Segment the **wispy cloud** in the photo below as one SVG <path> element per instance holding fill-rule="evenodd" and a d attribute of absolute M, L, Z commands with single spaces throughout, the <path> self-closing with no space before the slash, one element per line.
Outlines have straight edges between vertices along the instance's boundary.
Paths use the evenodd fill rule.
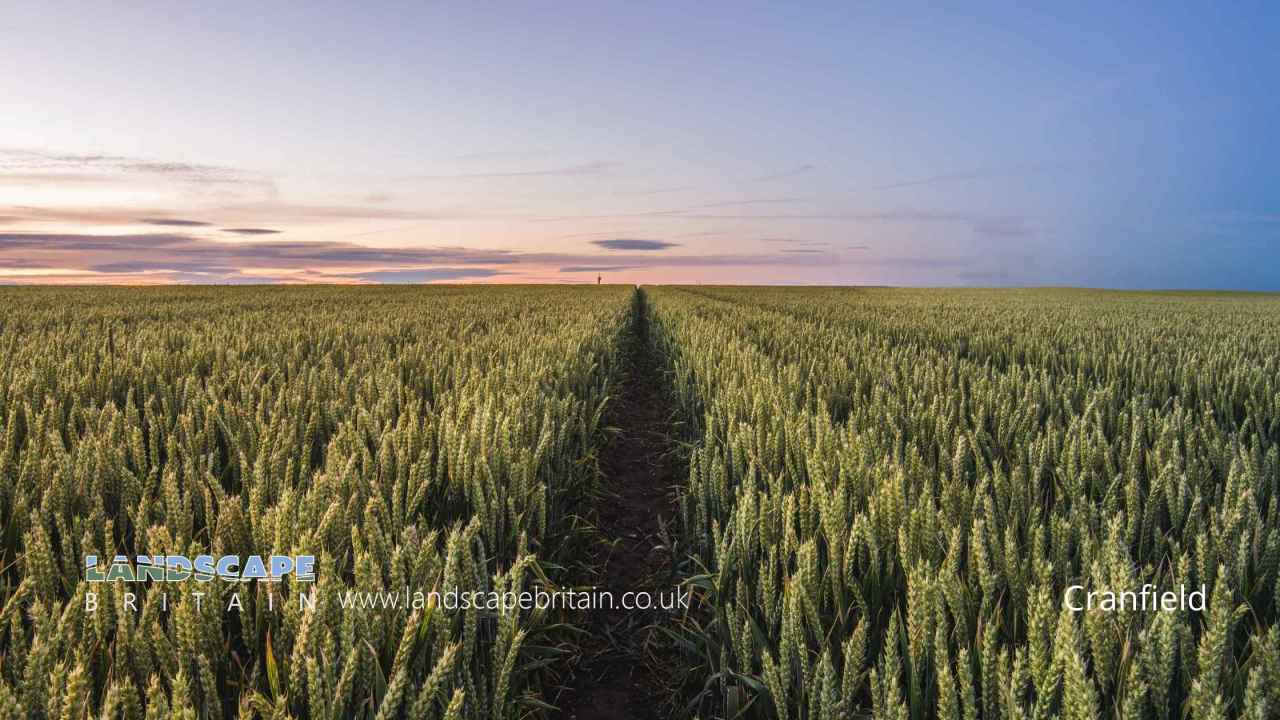
<path fill-rule="evenodd" d="M 988 168 L 948 173 L 887 183 L 869 187 L 870 190 L 885 190 L 988 179 L 1004 177 L 1018 177 L 1046 172 L 1046 168 L 1035 166 L 1019 166 L 1006 168 Z"/>
<path fill-rule="evenodd" d="M 259 223 L 304 223 L 355 220 L 403 220 L 422 221 L 512 218 L 508 216 L 462 210 L 419 210 L 363 205 L 288 203 L 272 201 L 212 205 L 201 209 L 200 214 L 208 219 L 200 221 L 207 225 L 226 224 L 253 226 Z M 178 227 L 195 227 L 176 224 L 169 217 L 174 211 L 162 208 L 114 207 L 56 207 L 8 206 L 0 209 L 13 222 L 55 222 L 91 225 L 135 225 L 140 223 Z"/>
<path fill-rule="evenodd" d="M 182 162 L 148 160 L 119 155 L 98 153 L 62 153 L 44 150 L 0 147 L 0 167 L 7 169 L 13 168 L 34 169 L 95 168 L 135 172 L 187 175 L 191 174 L 212 175 L 233 174 L 239 171 L 229 167 Z"/>
<path fill-rule="evenodd" d="M 988 177 L 990 173 L 982 171 L 963 172 L 944 174 L 909 180 L 894 182 L 873 186 L 869 189 L 878 190 L 885 190 L 920 186 L 951 182 L 973 180 Z"/>
<path fill-rule="evenodd" d="M 726 201 L 689 206 L 686 211 L 693 210 L 763 205 L 786 204 L 802 202 L 807 198 L 793 197 L 774 197 L 770 198 L 760 198 Z"/>
<path fill-rule="evenodd" d="M 151 217 L 159 217 L 165 214 L 166 210 L 156 208 L 148 209 L 129 207 L 54 207 L 10 206 L 4 209 L 13 222 L 31 223 L 52 222 L 92 225 L 131 225 L 138 224 L 140 215 Z"/>
<path fill-rule="evenodd" d="M 21 174 L 35 181 L 41 176 L 60 182 L 72 182 L 68 176 L 81 175 L 88 181 L 96 182 L 127 179 L 131 176 L 140 175 L 162 177 L 172 181 L 197 184 L 258 185 L 274 187 L 272 181 L 264 175 L 228 166 L 178 161 L 159 160 L 101 153 L 70 153 L 36 149 L 0 147 L 0 175 Z"/>
<path fill-rule="evenodd" d="M 111 174 L 83 172 L 6 172 L 0 163 L 0 185 L 29 187 L 50 185 L 55 186 L 104 184 L 119 181 L 119 177 Z"/>
<path fill-rule="evenodd" d="M 668 187 L 660 187 L 643 190 L 629 191 L 622 191 L 615 194 L 622 196 L 650 196 L 689 191 L 695 189 L 691 186 L 672 186 Z"/>
<path fill-rule="evenodd" d="M 211 223 L 202 221 L 176 218 L 153 218 L 139 218 L 137 222 L 143 224 L 166 227 L 203 227 L 210 226 Z"/>
<path fill-rule="evenodd" d="M 674 208 L 639 212 L 578 216 L 556 216 L 536 218 L 541 222 L 557 222 L 586 219 L 656 218 L 675 217 L 709 217 L 697 213 L 705 210 L 762 205 L 770 205 L 802 202 L 806 198 L 790 197 L 771 197 L 769 198 L 755 198 L 725 201 Z"/>
<path fill-rule="evenodd" d="M 603 174 L 620 167 L 621 163 L 610 161 L 597 161 L 587 163 L 551 168 L 539 168 L 524 170 L 422 175 L 412 176 L 407 180 L 451 180 L 549 177 L 553 176 L 562 177 L 582 176 Z"/>
<path fill-rule="evenodd" d="M 562 239 L 600 238 L 606 238 L 624 236 L 632 231 L 620 231 L 615 229 L 608 231 L 602 231 L 575 233 L 559 236 Z"/>
<path fill-rule="evenodd" d="M 606 265 L 588 265 L 584 266 L 566 266 L 559 269 L 559 273 L 586 273 L 609 272 L 615 272 L 633 269 L 636 266 Z"/>
<path fill-rule="evenodd" d="M 759 182 L 770 181 L 793 177 L 811 172 L 816 169 L 816 166 L 811 164 L 801 164 L 787 170 L 764 175 L 754 178 L 754 181 Z"/>
<path fill-rule="evenodd" d="M 824 221 L 875 224 L 954 224 L 966 226 L 975 234 L 986 237 L 1008 239 L 1030 237 L 1036 232 L 1027 219 L 1017 215 L 1000 215 L 958 211 L 945 211 L 905 209 L 853 212 L 776 213 L 726 213 L 700 212 L 692 208 L 653 212 L 571 216 L 539 218 L 539 222 L 560 222 L 590 220 L 616 220 L 640 218 L 652 220 L 693 221 L 720 220 L 741 222 L 754 221 Z M 767 241 L 786 241 L 788 238 L 774 238 Z"/>
<path fill-rule="evenodd" d="M 453 156 L 453 160 L 466 162 L 523 159 L 538 157 L 544 157 L 548 155 L 548 151 L 526 150 L 492 150 L 466 153 Z"/>
<path fill-rule="evenodd" d="M 704 231 L 702 232 L 678 233 L 670 236 L 677 238 L 699 238 L 723 236 L 731 234 L 729 231 Z"/>
<path fill-rule="evenodd" d="M 359 205 L 263 202 L 226 205 L 213 209 L 219 218 L 249 220 L 256 218 L 270 222 L 305 222 L 326 220 L 453 220 L 496 217 L 489 214 L 455 210 L 419 210 Z"/>
<path fill-rule="evenodd" d="M 462 279 L 487 278 L 505 274 L 503 271 L 485 268 L 460 268 L 439 267 L 435 268 L 394 270 L 384 270 L 360 273 L 345 274 L 344 277 L 372 283 L 428 283 Z"/>
<path fill-rule="evenodd" d="M 1035 229 L 1029 225 L 1026 219 L 1018 216 L 995 217 L 975 219 L 971 224 L 972 231 L 981 236 L 998 239 L 1019 239 L 1031 237 L 1035 234 Z"/>
<path fill-rule="evenodd" d="M 638 251 L 658 251 L 677 246 L 678 244 L 665 241 L 638 239 L 617 238 L 591 241 L 594 245 L 611 250 Z"/>
<path fill-rule="evenodd" d="M 458 248 L 377 248 L 342 242 L 298 242 L 270 241 L 226 242 L 177 233 L 156 233 L 116 235 L 38 233 L 0 233 L 0 266 L 17 257 L 49 261 L 49 267 L 76 267 L 90 270 L 109 263 L 130 262 L 134 270 L 148 269 L 161 270 L 177 267 L 294 267 L 314 269 L 347 268 L 364 265 L 374 269 L 387 266 L 419 266 L 439 264 L 502 264 L 516 262 L 512 253 L 504 251 L 471 250 Z"/>
<path fill-rule="evenodd" d="M 818 240 L 793 238 L 787 237 L 772 237 L 768 238 L 762 238 L 761 242 L 774 244 L 797 245 L 830 245 L 827 242 Z"/>

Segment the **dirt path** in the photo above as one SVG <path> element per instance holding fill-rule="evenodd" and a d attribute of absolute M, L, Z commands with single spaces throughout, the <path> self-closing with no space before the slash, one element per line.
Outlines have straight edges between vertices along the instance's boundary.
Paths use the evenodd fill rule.
<path fill-rule="evenodd" d="M 594 570 L 593 584 L 612 591 L 617 602 L 625 591 L 671 592 L 673 581 L 670 553 L 665 549 L 664 528 L 674 531 L 673 487 L 677 480 L 677 463 L 670 438 L 672 411 L 659 367 L 648 346 L 647 304 L 636 304 L 634 324 L 625 349 L 630 361 L 608 424 L 618 431 L 602 452 L 601 465 L 605 478 L 593 512 L 599 537 L 593 545 L 588 564 Z M 659 719 L 665 698 L 660 697 L 656 652 L 660 635 L 652 626 L 663 617 L 662 611 L 593 611 L 585 618 L 590 634 L 574 672 L 572 691 L 562 704 L 564 718 L 575 720 Z"/>

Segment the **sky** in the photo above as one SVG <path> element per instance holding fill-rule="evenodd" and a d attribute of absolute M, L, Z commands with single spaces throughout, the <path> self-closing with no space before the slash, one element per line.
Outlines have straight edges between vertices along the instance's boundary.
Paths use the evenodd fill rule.
<path fill-rule="evenodd" d="M 0 283 L 533 282 L 965 285 L 1280 290 L 1280 7 L 1275 4 L 987 3 L 512 2 L 298 3 L 35 3 L 0 1 Z"/>

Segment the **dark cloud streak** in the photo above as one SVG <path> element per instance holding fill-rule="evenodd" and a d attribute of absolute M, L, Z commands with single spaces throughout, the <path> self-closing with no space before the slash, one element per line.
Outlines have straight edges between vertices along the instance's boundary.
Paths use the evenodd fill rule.
<path fill-rule="evenodd" d="M 658 251 L 678 246 L 678 244 L 665 241 L 638 239 L 619 238 L 590 241 L 596 246 L 611 250 L 636 251 Z"/>
<path fill-rule="evenodd" d="M 221 232 L 247 236 L 255 236 L 279 234 L 283 231 L 266 228 L 261 228 L 243 227 L 241 228 L 222 228 Z"/>

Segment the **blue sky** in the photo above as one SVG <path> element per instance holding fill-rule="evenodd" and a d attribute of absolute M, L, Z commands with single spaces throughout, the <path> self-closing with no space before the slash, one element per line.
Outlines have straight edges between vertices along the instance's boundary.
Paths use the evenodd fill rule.
<path fill-rule="evenodd" d="M 1273 88 L 1280 65 L 1280 11 L 1262 4 L 1114 6 L 1097 2 L 1049 9 L 1010 4 L 479 3 L 329 4 L 142 4 L 1 4 L 0 145 L 0 282 L 551 281 L 856 283 L 1280 289 L 1280 138 L 1280 100 Z"/>

